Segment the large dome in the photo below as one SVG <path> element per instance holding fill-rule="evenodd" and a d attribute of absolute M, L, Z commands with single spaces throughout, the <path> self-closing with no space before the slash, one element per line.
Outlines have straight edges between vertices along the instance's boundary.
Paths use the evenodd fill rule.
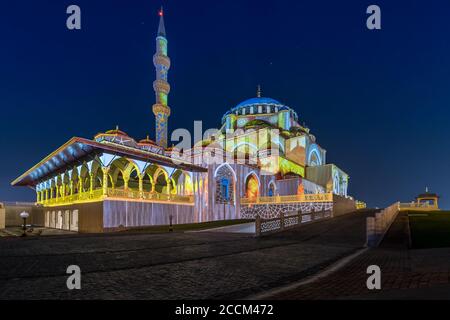
<path fill-rule="evenodd" d="M 246 106 L 257 105 L 273 105 L 284 106 L 280 102 L 274 99 L 265 97 L 256 97 L 254 98 L 248 99 L 238 104 L 234 109 Z"/>
<path fill-rule="evenodd" d="M 246 100 L 240 103 L 223 115 L 222 124 L 225 120 L 226 116 L 230 114 L 243 115 L 255 114 L 262 113 L 266 114 L 271 113 L 276 113 L 283 110 L 287 110 L 291 111 L 294 118 L 296 121 L 298 118 L 297 113 L 293 110 L 287 106 L 283 104 L 277 100 L 267 97 L 254 97 Z"/>

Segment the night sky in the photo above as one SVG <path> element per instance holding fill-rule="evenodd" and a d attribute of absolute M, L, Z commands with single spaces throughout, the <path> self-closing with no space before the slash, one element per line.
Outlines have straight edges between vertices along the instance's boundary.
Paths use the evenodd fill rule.
<path fill-rule="evenodd" d="M 155 100 L 152 85 L 155 75 L 152 59 L 158 22 L 157 10 L 163 5 L 172 66 L 168 75 L 172 90 L 168 100 L 173 113 L 169 120 L 170 129 L 185 128 L 192 130 L 194 120 L 203 120 L 204 129 L 218 127 L 223 114 L 241 101 L 255 96 L 257 84 L 262 84 L 263 96 L 272 97 L 295 109 L 317 138 L 318 143 L 327 150 L 327 161 L 336 164 L 350 175 L 349 193 L 373 206 L 386 206 L 397 200 L 408 201 L 427 187 L 441 195 L 441 206 L 450 208 L 450 150 L 448 140 L 450 136 L 450 1 L 376 1 L 228 0 L 200 1 L 151 0 L 115 1 L 111 0 L 67 1 L 22 0 L 1 3 L 0 31 L 2 43 L 0 51 L 0 162 L 0 200 L 13 201 L 34 200 L 36 195 L 31 189 L 10 186 L 11 181 L 74 136 L 89 138 L 116 125 L 138 140 L 149 134 L 154 138 L 154 117 L 150 109 Z M 66 28 L 66 7 L 71 4 L 80 5 L 82 13 L 82 30 L 72 32 Z M 372 4 L 380 5 L 382 12 L 382 30 L 371 31 L 366 28 L 366 8 Z"/>

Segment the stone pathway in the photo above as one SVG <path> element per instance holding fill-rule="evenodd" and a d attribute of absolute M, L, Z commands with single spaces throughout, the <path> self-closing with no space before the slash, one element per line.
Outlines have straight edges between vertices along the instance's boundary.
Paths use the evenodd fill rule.
<path fill-rule="evenodd" d="M 280 299 L 284 300 L 299 299 L 450 299 L 450 248 L 414 250 L 408 250 L 407 218 L 404 214 L 400 214 L 392 226 L 379 248 L 370 249 L 336 272 L 319 280 L 292 290 L 273 295 L 268 299 Z M 368 276 L 366 270 L 369 265 L 378 265 L 381 269 L 381 290 L 368 290 L 366 284 Z"/>
<path fill-rule="evenodd" d="M 360 249 L 365 241 L 365 219 L 368 214 L 357 213 L 307 225 L 281 233 L 259 238 L 244 234 L 215 232 L 156 234 L 67 235 L 50 237 L 0 238 L 0 299 L 215 299 L 219 298 L 238 299 L 272 288 L 297 281 L 318 272 L 339 259 Z M 82 273 L 82 290 L 69 291 L 66 287 L 66 268 L 73 264 L 80 266 Z"/>

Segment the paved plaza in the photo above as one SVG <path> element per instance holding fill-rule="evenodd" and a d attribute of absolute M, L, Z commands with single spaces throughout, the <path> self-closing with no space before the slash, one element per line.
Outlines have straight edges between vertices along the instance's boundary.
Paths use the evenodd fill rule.
<path fill-rule="evenodd" d="M 408 241 L 407 218 L 405 213 L 400 213 L 379 248 L 368 250 L 334 273 L 319 280 L 303 286 L 277 294 L 265 296 L 270 299 L 290 300 L 319 299 L 450 299 L 450 248 L 443 248 L 412 250 L 408 249 Z M 381 290 L 368 290 L 365 284 L 368 277 L 366 270 L 369 265 L 378 265 L 381 270 Z"/>
<path fill-rule="evenodd" d="M 32 237 L 25 239 L 6 237 L 0 239 L 0 299 L 216 299 L 220 298 L 233 299 L 244 298 L 278 286 L 289 284 L 319 272 L 334 262 L 357 251 L 365 244 L 365 218 L 370 213 L 355 213 L 325 221 L 314 223 L 281 233 L 259 238 L 243 233 L 208 232 L 161 234 L 135 234 L 65 235 L 42 237 Z M 79 265 L 82 273 L 82 289 L 69 291 L 66 286 L 66 268 L 70 265 Z"/>

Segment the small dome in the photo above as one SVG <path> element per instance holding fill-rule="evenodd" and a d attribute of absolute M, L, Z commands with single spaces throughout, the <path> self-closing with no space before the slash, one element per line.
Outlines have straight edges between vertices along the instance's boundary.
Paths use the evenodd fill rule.
<path fill-rule="evenodd" d="M 112 135 L 117 135 L 128 136 L 128 134 L 123 131 L 119 130 L 119 126 L 115 126 L 117 127 L 115 129 L 106 131 L 105 134 Z"/>
<path fill-rule="evenodd" d="M 139 144 L 152 145 L 157 145 L 156 142 L 150 139 L 148 135 L 146 138 L 139 141 Z"/>

